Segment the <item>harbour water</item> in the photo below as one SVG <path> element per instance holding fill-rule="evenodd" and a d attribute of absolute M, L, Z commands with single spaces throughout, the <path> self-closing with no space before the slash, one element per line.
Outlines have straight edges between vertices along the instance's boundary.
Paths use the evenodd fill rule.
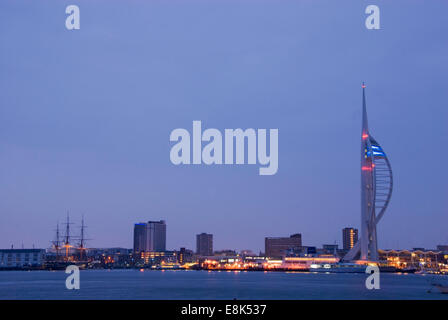
<path fill-rule="evenodd" d="M 380 274 L 380 290 L 368 290 L 365 286 L 366 274 L 332 274 L 269 272 L 212 272 L 202 271 L 108 270 L 81 270 L 80 275 L 80 290 L 68 290 L 65 286 L 65 281 L 68 275 L 63 271 L 0 271 L 0 299 L 160 299 L 318 299 L 448 299 L 448 294 L 442 294 L 429 284 L 432 280 L 448 283 L 448 276 L 408 274 Z"/>

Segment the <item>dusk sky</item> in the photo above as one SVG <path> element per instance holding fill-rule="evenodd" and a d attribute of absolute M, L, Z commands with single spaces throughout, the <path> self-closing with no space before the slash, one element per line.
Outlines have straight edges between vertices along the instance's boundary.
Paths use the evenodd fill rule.
<path fill-rule="evenodd" d="M 388 155 L 394 174 L 394 188 L 391 203 L 377 228 L 380 248 L 434 248 L 439 244 L 448 244 L 448 46 L 447 1 L 316 1 L 306 0 L 284 1 L 229 0 L 177 1 L 31 1 L 1 0 L 0 9 L 0 248 L 21 247 L 49 248 L 57 221 L 63 222 L 69 210 L 75 233 L 84 213 L 90 247 L 132 247 L 134 222 L 165 219 L 167 224 L 167 249 L 195 248 L 195 235 L 202 232 L 213 233 L 215 249 L 240 249 L 264 250 L 264 237 L 301 233 L 304 245 L 319 246 L 336 242 L 341 246 L 342 227 L 360 227 L 360 148 L 362 97 L 361 83 L 365 80 L 370 131 Z M 201 120 L 203 128 L 279 129 L 279 169 L 275 176 L 259 176 L 258 165 L 173 165 L 170 161 L 170 132 L 178 127 L 192 131 L 192 120 Z M 381 11 L 381 30 L 366 30 L 364 9 L 370 4 L 377 4 Z M 67 30 L 65 8 L 72 4 L 80 6 L 81 30 Z"/>

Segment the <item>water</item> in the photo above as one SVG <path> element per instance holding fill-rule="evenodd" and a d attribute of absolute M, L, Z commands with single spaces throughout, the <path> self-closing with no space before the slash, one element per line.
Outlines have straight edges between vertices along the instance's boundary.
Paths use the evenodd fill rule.
<path fill-rule="evenodd" d="M 196 271 L 163 271 L 115 270 L 86 270 L 80 272 L 80 290 L 66 290 L 64 281 L 68 275 L 61 271 L 0 271 L 0 299 L 195 299 L 342 299 L 448 299 L 448 295 L 441 294 L 435 287 L 429 292 L 431 288 L 429 281 L 435 278 L 447 283 L 448 276 L 417 275 L 411 274 L 381 274 L 381 290 L 367 290 L 365 286 L 366 274 L 331 274 L 264 272 L 218 272 Z"/>

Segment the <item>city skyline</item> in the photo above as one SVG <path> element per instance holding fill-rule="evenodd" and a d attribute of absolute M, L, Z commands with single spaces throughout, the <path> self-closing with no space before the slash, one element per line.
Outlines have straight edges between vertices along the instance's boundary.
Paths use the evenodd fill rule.
<path fill-rule="evenodd" d="M 375 137 L 382 143 L 394 167 L 394 196 L 378 228 L 378 248 L 431 248 L 448 243 L 446 201 L 448 173 L 444 170 L 448 135 L 447 46 L 445 41 L 446 27 L 442 24 L 445 6 L 436 2 L 400 6 L 386 1 L 378 1 L 385 14 L 381 30 L 367 30 L 364 26 L 364 4 L 343 1 L 327 4 L 324 10 L 303 2 L 266 3 L 255 7 L 249 1 L 181 4 L 147 3 L 125 9 L 124 4 L 112 3 L 100 6 L 81 0 L 82 28 L 74 32 L 65 30 L 65 4 L 27 3 L 30 14 L 15 2 L 0 3 L 1 36 L 4 50 L 0 50 L 0 87 L 2 133 L 0 137 L 0 191 L 0 247 L 48 247 L 56 221 L 62 221 L 68 209 L 75 222 L 85 216 L 92 247 L 132 247 L 132 227 L 135 222 L 162 219 L 168 223 L 166 248 L 195 247 L 195 235 L 202 232 L 213 233 L 215 249 L 262 250 L 265 237 L 283 237 L 300 232 L 306 245 L 341 244 L 340 232 L 346 225 L 359 229 L 359 133 L 362 114 L 359 87 L 363 80 L 368 86 L 369 120 L 375 124 Z M 256 166 L 175 167 L 170 161 L 169 133 L 176 128 L 187 128 L 198 118 L 206 128 L 279 128 L 279 168 L 275 176 L 259 176 Z M 403 23 L 403 16 L 410 17 L 411 22 Z"/>
<path fill-rule="evenodd" d="M 242 252 L 249 251 L 255 254 L 262 253 L 266 255 L 268 246 L 282 248 L 273 250 L 283 250 L 287 248 L 298 247 L 307 247 L 316 248 L 335 247 L 346 252 L 344 259 L 349 261 L 355 259 L 349 256 L 353 250 L 360 251 L 354 246 L 358 244 L 358 229 L 353 227 L 347 226 L 342 229 L 342 238 L 330 243 L 302 243 L 302 233 L 296 233 L 289 236 L 284 235 L 278 236 L 266 236 L 264 239 L 264 248 L 257 251 L 250 249 L 237 249 L 223 246 L 225 247 L 215 249 L 213 245 L 213 234 L 203 232 L 195 235 L 195 247 L 181 246 L 177 248 L 170 248 L 166 247 L 167 236 L 166 235 L 167 225 L 165 220 L 141 222 L 134 223 L 133 240 L 133 246 L 129 248 L 124 246 L 90 246 L 85 244 L 92 239 L 87 239 L 85 230 L 87 227 L 84 223 L 84 217 L 82 215 L 80 231 L 79 235 L 73 232 L 68 233 L 69 225 L 76 225 L 76 222 L 70 222 L 69 214 L 67 214 L 67 221 L 62 223 L 57 222 L 55 232 L 55 238 L 51 241 L 49 246 L 40 248 L 46 250 L 55 250 L 63 255 L 67 255 L 72 250 L 87 250 L 99 248 L 125 248 L 137 253 L 142 252 L 152 252 L 175 251 L 185 249 L 190 250 L 198 255 L 202 250 L 198 247 L 205 246 L 206 250 L 210 250 L 208 255 L 213 255 L 213 253 L 228 250 L 237 252 Z M 424 247 L 416 246 L 412 248 L 383 248 L 379 247 L 378 250 L 401 250 L 420 249 Z M 441 250 L 440 247 L 446 248 L 448 244 L 437 244 L 436 246 L 423 248 L 427 250 Z M 31 249 L 22 243 L 20 247 L 11 245 L 10 249 Z M 66 232 L 58 226 L 65 226 Z M 35 249 L 34 243 L 31 248 Z M 243 245 L 239 248 L 246 248 Z M 354 257 L 357 258 L 356 251 Z M 70 248 L 67 252 L 66 248 Z"/>

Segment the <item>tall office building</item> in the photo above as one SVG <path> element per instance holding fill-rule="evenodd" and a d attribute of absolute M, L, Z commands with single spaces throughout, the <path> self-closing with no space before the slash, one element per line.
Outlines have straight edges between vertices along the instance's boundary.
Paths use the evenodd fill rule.
<path fill-rule="evenodd" d="M 196 236 L 196 246 L 197 250 L 196 251 L 198 255 L 205 256 L 209 256 L 213 255 L 213 234 L 202 233 L 197 235 Z"/>
<path fill-rule="evenodd" d="M 378 261 L 377 232 L 376 226 L 382 217 L 391 199 L 393 184 L 393 177 L 390 163 L 384 151 L 377 141 L 372 136 L 369 131 L 367 117 L 365 91 L 365 86 L 363 82 L 362 89 L 362 122 L 361 145 L 361 232 L 360 239 L 344 258 L 344 260 L 355 260 L 358 256 L 362 260 Z"/>
<path fill-rule="evenodd" d="M 301 234 L 294 234 L 289 237 L 265 237 L 265 256 L 270 257 L 280 257 L 285 256 L 286 252 L 290 250 L 299 249 L 302 247 L 302 238 Z"/>
<path fill-rule="evenodd" d="M 350 250 L 354 247 L 358 240 L 358 229 L 347 227 L 342 230 L 343 245 L 343 249 L 346 250 Z"/>
<path fill-rule="evenodd" d="M 136 223 L 134 226 L 134 244 L 133 249 L 134 247 L 134 252 L 140 252 L 145 251 L 146 243 L 146 223 Z"/>
<path fill-rule="evenodd" d="M 146 223 L 136 223 L 134 226 L 134 252 L 159 252 L 166 251 L 166 225 L 164 219 L 159 221 L 149 221 Z"/>

